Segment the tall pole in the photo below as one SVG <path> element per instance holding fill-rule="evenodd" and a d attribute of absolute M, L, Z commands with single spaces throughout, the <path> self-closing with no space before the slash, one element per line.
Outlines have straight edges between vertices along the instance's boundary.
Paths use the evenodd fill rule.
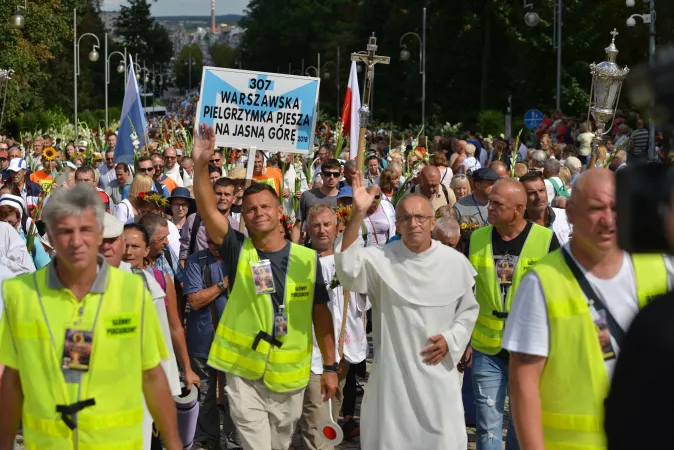
<path fill-rule="evenodd" d="M 104 52 L 105 60 L 104 58 L 105 66 L 105 128 L 107 133 L 108 127 L 108 87 L 110 74 L 109 73 L 108 49 L 107 44 L 107 32 L 104 35 L 105 46 Z"/>
<path fill-rule="evenodd" d="M 127 49 L 125 45 L 124 50 L 124 91 L 126 94 L 128 79 L 128 60 Z"/>
<path fill-rule="evenodd" d="M 73 37 L 74 67 L 74 133 L 74 137 L 75 141 L 78 141 L 78 129 L 77 106 L 77 88 L 78 66 L 77 38 L 76 15 L 76 7 L 73 10 L 73 27 L 74 33 Z"/>
<path fill-rule="evenodd" d="M 649 41 L 649 65 L 651 69 L 655 66 L 656 33 L 655 22 L 656 18 L 655 7 L 655 0 L 650 0 L 650 10 L 649 12 L 651 17 Z M 655 123 L 652 117 L 649 120 L 649 140 L 648 155 L 649 161 L 656 161 L 655 142 Z M 653 102 L 652 106 L 654 106 Z"/>
<path fill-rule="evenodd" d="M 191 92 L 192 86 L 191 76 L 192 68 L 192 58 L 191 53 L 190 51 L 189 58 L 189 63 L 188 61 L 189 67 L 189 89 Z"/>
<path fill-rule="evenodd" d="M 422 52 L 421 56 L 423 65 L 422 68 L 422 131 L 425 126 L 425 113 L 426 91 L 426 34 L 427 14 L 427 10 L 424 6 L 423 11 L 422 41 Z"/>
<path fill-rule="evenodd" d="M 562 24 L 563 16 L 563 0 L 557 0 L 558 4 L 557 35 L 557 63 L 556 86 L 556 109 L 561 111 L 561 81 L 562 59 L 562 36 L 563 22 Z"/>
<path fill-rule="evenodd" d="M 337 80 L 337 113 L 336 117 L 340 119 L 340 48 L 338 45 L 337 50 L 336 76 Z"/>
<path fill-rule="evenodd" d="M 147 78 L 148 78 L 146 74 L 147 72 L 146 66 L 144 60 L 143 69 L 143 87 L 144 91 L 143 100 L 143 106 L 145 109 L 146 105 L 147 87 Z"/>
<path fill-rule="evenodd" d="M 321 74 L 321 55 L 319 52 L 317 55 L 317 63 L 318 61 L 317 68 L 317 78 L 320 80 Z M 319 82 L 319 93 L 317 101 L 317 119 L 320 119 L 320 81 Z"/>

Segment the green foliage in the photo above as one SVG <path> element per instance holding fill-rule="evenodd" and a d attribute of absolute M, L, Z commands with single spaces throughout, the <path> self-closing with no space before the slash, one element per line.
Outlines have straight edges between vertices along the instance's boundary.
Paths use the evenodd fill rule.
<path fill-rule="evenodd" d="M 182 89 L 191 89 L 197 87 L 201 81 L 202 71 L 203 66 L 202 53 L 197 43 L 190 46 L 184 47 L 181 51 L 174 64 L 173 69 L 176 79 L 176 86 Z M 191 77 L 190 74 L 190 68 L 191 70 Z"/>
<path fill-rule="evenodd" d="M 209 52 L 215 66 L 223 68 L 233 68 L 235 64 L 236 52 L 235 50 L 231 48 L 225 43 L 221 44 L 216 43 L 210 46 Z"/>
<path fill-rule="evenodd" d="M 478 116 L 478 130 L 484 135 L 498 136 L 504 133 L 505 121 L 505 117 L 502 111 L 496 110 L 487 110 L 479 112 Z"/>
<path fill-rule="evenodd" d="M 168 64 L 173 54 L 173 48 L 168 32 L 151 17 L 150 4 L 147 0 L 128 0 L 128 5 L 121 5 L 120 14 L 116 22 L 117 32 L 122 38 L 124 44 L 127 48 L 128 53 L 133 56 L 138 55 L 148 68 L 154 65 Z"/>

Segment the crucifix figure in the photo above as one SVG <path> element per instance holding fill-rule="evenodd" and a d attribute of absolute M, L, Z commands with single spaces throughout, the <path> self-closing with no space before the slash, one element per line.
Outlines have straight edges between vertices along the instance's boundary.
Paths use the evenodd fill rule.
<path fill-rule="evenodd" d="M 365 84 L 363 92 L 363 100 L 362 105 L 359 111 L 360 115 L 360 122 L 359 145 L 357 159 L 357 166 L 359 170 L 363 170 L 364 151 L 365 143 L 365 138 L 370 112 L 369 105 L 374 74 L 374 66 L 379 63 L 386 64 L 390 64 L 390 58 L 386 56 L 381 56 L 376 54 L 377 48 L 377 40 L 373 32 L 369 40 L 367 47 L 367 51 L 364 52 L 352 53 L 351 60 L 362 62 L 366 65 L 365 80 Z"/>

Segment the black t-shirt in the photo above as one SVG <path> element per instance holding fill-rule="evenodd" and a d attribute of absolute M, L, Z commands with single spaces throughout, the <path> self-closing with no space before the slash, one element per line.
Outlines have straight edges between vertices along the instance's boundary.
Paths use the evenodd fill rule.
<path fill-rule="evenodd" d="M 674 449 L 674 439 L 668 431 L 674 422 L 674 411 L 670 400 L 674 400 L 674 391 L 666 387 L 674 365 L 674 335 L 671 330 L 674 313 L 674 293 L 671 292 L 655 299 L 638 314 L 630 327 L 622 344 L 613 375 L 610 392 L 605 402 L 606 417 L 604 426 L 610 450 L 657 449 Z"/>
<path fill-rule="evenodd" d="M 270 294 L 275 312 L 278 312 L 279 307 L 284 301 L 285 287 L 291 243 L 286 240 L 286 245 L 282 250 L 275 252 L 262 252 L 258 250 L 258 258 L 261 260 L 269 260 L 270 262 L 276 292 Z M 225 265 L 229 269 L 228 278 L 230 295 L 234 285 L 240 253 L 244 242 L 245 236 L 237 230 L 230 228 L 226 236 L 220 249 L 220 255 Z M 316 254 L 316 271 L 313 304 L 326 304 L 329 300 L 327 289 L 323 276 L 320 261 Z"/>
<path fill-rule="evenodd" d="M 231 207 L 230 212 L 231 213 L 235 213 L 239 214 L 242 213 L 242 204 L 238 205 L 233 204 Z"/>
<path fill-rule="evenodd" d="M 527 224 L 521 233 L 515 238 L 509 241 L 504 241 L 496 229 L 492 227 L 492 252 L 499 282 L 501 293 L 502 311 L 507 311 L 506 304 L 507 297 L 511 284 L 513 272 L 526 241 L 529 233 L 533 226 L 533 222 L 527 222 Z M 559 240 L 553 232 L 548 251 L 551 252 L 560 248 Z M 497 356 L 503 359 L 508 359 L 508 351 L 502 350 Z M 467 240 L 465 248 L 465 255 L 469 258 L 470 250 L 470 242 Z"/>

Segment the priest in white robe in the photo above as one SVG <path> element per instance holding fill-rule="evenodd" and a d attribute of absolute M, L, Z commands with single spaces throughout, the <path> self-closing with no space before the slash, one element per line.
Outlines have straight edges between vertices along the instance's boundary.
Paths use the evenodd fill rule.
<path fill-rule="evenodd" d="M 374 193 L 366 192 L 362 173 L 358 173 L 354 181 L 352 216 L 341 240 L 336 243 L 335 259 L 337 275 L 344 288 L 357 292 L 366 292 L 372 305 L 374 361 L 361 409 L 361 449 L 368 450 L 412 449 L 466 450 L 467 442 L 459 373 L 456 367 L 468 344 L 479 310 L 473 291 L 475 271 L 462 254 L 431 239 L 431 232 L 436 224 L 432 206 L 427 198 L 417 194 L 409 194 L 398 203 L 396 213 L 397 227 L 402 239 L 385 246 L 364 248 L 360 234 L 360 225 L 367 210 L 374 198 Z"/>

